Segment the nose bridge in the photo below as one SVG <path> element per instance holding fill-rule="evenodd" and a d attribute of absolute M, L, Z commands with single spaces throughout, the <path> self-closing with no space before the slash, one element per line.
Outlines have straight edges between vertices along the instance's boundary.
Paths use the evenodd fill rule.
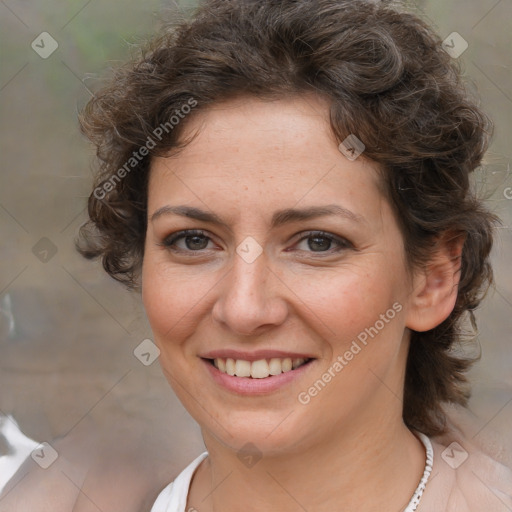
<path fill-rule="evenodd" d="M 273 275 L 264 252 L 260 254 L 253 260 L 244 257 L 244 253 L 237 251 L 233 258 L 232 267 L 223 281 L 223 285 L 213 311 L 215 319 L 226 325 L 232 330 L 240 334 L 250 334 L 265 325 L 276 325 L 282 322 L 286 316 L 286 305 L 280 294 Z M 244 247 L 241 243 L 239 249 Z"/>
<path fill-rule="evenodd" d="M 247 298 L 253 301 L 261 302 L 266 294 L 266 288 L 268 285 L 268 277 L 269 272 L 267 259 L 265 255 L 261 254 L 252 261 L 237 253 L 234 258 L 232 270 L 233 288 L 231 291 L 235 292 L 234 296 L 242 299 Z"/>

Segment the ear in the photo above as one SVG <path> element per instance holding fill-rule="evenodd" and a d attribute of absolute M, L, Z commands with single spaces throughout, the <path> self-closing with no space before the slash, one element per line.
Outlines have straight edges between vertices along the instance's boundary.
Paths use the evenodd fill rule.
<path fill-rule="evenodd" d="M 432 257 L 424 268 L 415 272 L 413 280 L 413 290 L 406 318 L 406 326 L 412 330 L 422 332 L 435 328 L 443 322 L 452 312 L 456 302 L 460 277 L 462 254 L 465 236 L 459 233 L 446 233 L 437 239 L 435 248 Z"/>

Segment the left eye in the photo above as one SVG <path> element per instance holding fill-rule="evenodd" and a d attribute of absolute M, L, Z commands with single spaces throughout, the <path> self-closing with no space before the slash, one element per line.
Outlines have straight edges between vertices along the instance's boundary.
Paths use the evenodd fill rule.
<path fill-rule="evenodd" d="M 339 247 L 333 251 L 336 252 L 353 246 L 346 240 L 324 232 L 316 232 L 310 232 L 305 234 L 299 241 L 297 246 L 306 241 L 307 248 L 312 252 L 327 252 L 330 250 L 333 243 Z"/>

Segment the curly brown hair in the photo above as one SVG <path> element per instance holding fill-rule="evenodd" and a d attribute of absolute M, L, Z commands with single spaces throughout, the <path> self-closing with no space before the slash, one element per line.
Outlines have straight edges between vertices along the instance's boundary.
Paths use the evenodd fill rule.
<path fill-rule="evenodd" d="M 244 95 L 267 99 L 314 92 L 329 100 L 331 129 L 340 142 L 354 133 L 366 145 L 364 156 L 380 164 L 387 194 L 403 234 L 409 268 L 426 266 L 441 235 L 464 236 L 458 297 L 452 313 L 441 325 L 427 332 L 412 332 L 405 379 L 403 418 L 407 426 L 429 435 L 442 434 L 447 428 L 442 402 L 467 404 L 469 393 L 465 374 L 473 360 L 455 354 L 453 348 L 463 340 L 463 320 L 476 309 L 493 279 L 489 258 L 496 219 L 475 195 L 470 184 L 470 173 L 479 165 L 488 144 L 492 125 L 465 87 L 460 66 L 443 50 L 441 40 L 421 18 L 392 3 L 360 0 L 206 0 L 192 17 L 168 27 L 142 50 L 141 55 L 116 70 L 111 80 L 86 106 L 80 117 L 82 130 L 96 146 L 100 165 L 88 203 L 89 220 L 82 226 L 75 246 L 87 258 L 101 257 L 105 271 L 132 290 L 139 289 L 147 220 L 147 186 L 151 157 L 182 149 L 187 143 L 180 135 L 193 113 L 183 117 L 184 105 L 195 103 L 197 111 L 214 103 Z M 184 120 L 174 125 L 168 121 L 177 115 Z M 155 143 L 155 128 L 166 127 L 165 134 L 161 128 Z"/>

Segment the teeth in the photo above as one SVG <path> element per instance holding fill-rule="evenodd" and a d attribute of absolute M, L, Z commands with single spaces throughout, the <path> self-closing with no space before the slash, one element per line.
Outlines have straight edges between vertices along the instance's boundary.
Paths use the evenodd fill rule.
<path fill-rule="evenodd" d="M 226 373 L 226 363 L 224 359 L 220 359 L 220 358 L 214 361 L 215 364 L 216 362 L 216 367 L 221 371 L 225 373 Z"/>
<path fill-rule="evenodd" d="M 235 360 L 231 358 L 224 359 L 222 358 L 217 358 L 213 360 L 213 365 L 222 372 L 232 376 L 243 377 L 262 378 L 266 378 L 272 375 L 278 375 L 285 372 L 288 372 L 301 366 L 307 360 L 304 358 L 272 358 L 268 360 L 264 359 L 251 362 L 244 360 Z"/>
<path fill-rule="evenodd" d="M 235 365 L 235 375 L 241 377 L 249 377 L 251 374 L 251 364 L 249 361 L 241 360 L 236 360 Z"/>
<path fill-rule="evenodd" d="M 282 369 L 281 360 L 277 358 L 271 358 L 269 364 L 269 371 L 270 375 L 278 375 L 282 373 Z"/>
<path fill-rule="evenodd" d="M 235 362 L 233 359 L 229 358 L 227 358 L 226 361 L 226 373 L 232 376 L 236 375 L 235 374 Z"/>
<path fill-rule="evenodd" d="M 284 358 L 281 364 L 283 373 L 284 372 L 287 372 L 291 370 L 292 370 L 292 362 L 291 358 Z"/>
<path fill-rule="evenodd" d="M 300 358 L 294 358 L 292 362 L 292 369 L 294 369 L 296 368 L 302 364 L 306 361 L 306 359 Z"/>
<path fill-rule="evenodd" d="M 250 370 L 250 374 L 252 378 L 265 378 L 269 376 L 269 366 L 266 360 L 265 359 L 259 360 L 252 362 Z"/>

